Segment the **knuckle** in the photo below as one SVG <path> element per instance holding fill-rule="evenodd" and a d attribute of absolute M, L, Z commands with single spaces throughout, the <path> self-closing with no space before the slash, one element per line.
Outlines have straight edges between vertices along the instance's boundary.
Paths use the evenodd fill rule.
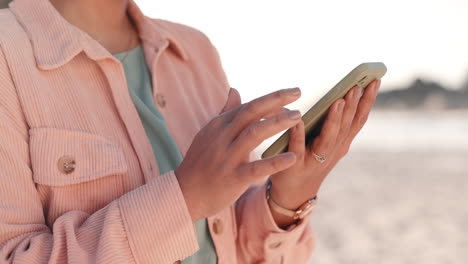
<path fill-rule="evenodd" d="M 246 104 L 243 108 L 243 112 L 248 115 L 251 115 L 256 113 L 257 111 L 257 107 L 255 103 L 255 101 L 253 101 L 251 102 Z"/>
<path fill-rule="evenodd" d="M 277 171 L 281 169 L 282 167 L 282 159 L 280 158 L 274 158 L 276 159 L 272 159 L 270 163 L 271 168 L 275 171 Z"/>
<path fill-rule="evenodd" d="M 286 95 L 286 91 L 283 89 L 278 91 L 277 90 L 274 94 L 274 96 L 276 99 L 280 99 L 282 98 Z"/>
<path fill-rule="evenodd" d="M 283 115 L 285 114 L 281 115 L 277 115 L 273 117 L 273 122 L 274 124 L 278 124 L 282 122 L 283 121 L 287 120 L 288 116 L 287 118 L 287 115 Z"/>
<path fill-rule="evenodd" d="M 255 175 L 257 175 L 260 169 L 259 170 L 259 166 L 258 162 L 254 162 L 254 164 L 253 162 L 249 168 L 249 174 L 250 178 L 255 177 Z"/>
<path fill-rule="evenodd" d="M 289 96 L 290 94 L 289 89 L 282 89 L 277 92 L 277 96 L 276 98 L 279 102 L 284 103 L 290 100 L 291 97 Z"/>
<path fill-rule="evenodd" d="M 258 130 L 259 130 L 258 126 L 254 125 L 252 125 L 248 127 L 245 132 L 246 137 L 256 139 L 258 138 L 259 134 Z"/>

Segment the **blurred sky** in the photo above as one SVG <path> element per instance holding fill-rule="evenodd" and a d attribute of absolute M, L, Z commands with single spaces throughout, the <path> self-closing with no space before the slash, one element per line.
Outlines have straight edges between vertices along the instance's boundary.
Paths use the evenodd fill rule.
<path fill-rule="evenodd" d="M 382 89 L 405 86 L 418 76 L 441 82 L 449 88 L 458 88 L 468 76 L 468 0 L 393 0 L 389 1 L 369 0 L 357 0 L 353 1 L 337 0 L 318 1 L 310 0 L 244 0 L 230 1 L 208 0 L 187 1 L 177 0 L 163 1 L 135 0 L 145 13 L 152 17 L 165 19 L 193 26 L 207 34 L 219 51 L 223 65 L 232 87 L 239 88 L 244 102 L 277 89 L 298 86 L 303 90 L 302 105 L 316 100 L 359 63 L 367 61 L 383 61 L 389 70 L 385 77 Z"/>

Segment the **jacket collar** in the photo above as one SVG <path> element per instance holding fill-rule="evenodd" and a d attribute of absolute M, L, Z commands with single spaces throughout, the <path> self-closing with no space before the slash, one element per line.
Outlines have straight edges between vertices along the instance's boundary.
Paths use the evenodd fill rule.
<path fill-rule="evenodd" d="M 85 51 L 88 56 L 95 60 L 111 57 L 113 56 L 104 47 L 82 30 L 66 21 L 48 0 L 15 0 L 9 4 L 10 9 L 14 14 L 27 33 L 31 41 L 37 66 L 42 69 L 51 69 L 56 68 L 65 64 L 82 51 Z M 152 50 L 161 50 L 168 46 L 183 60 L 187 60 L 188 56 L 176 36 L 155 20 L 153 20 L 145 16 L 133 0 L 129 0 L 127 9 L 128 13 L 133 20 L 137 28 L 140 37 L 145 44 L 151 46 Z"/>

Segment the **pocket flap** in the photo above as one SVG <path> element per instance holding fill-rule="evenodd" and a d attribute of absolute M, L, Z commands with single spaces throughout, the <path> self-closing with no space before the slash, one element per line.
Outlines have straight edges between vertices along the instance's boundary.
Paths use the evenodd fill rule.
<path fill-rule="evenodd" d="M 127 166 L 123 151 L 117 144 L 100 135 L 82 131 L 52 128 L 34 128 L 30 130 L 30 140 L 29 144 L 31 161 L 31 165 L 33 172 L 34 181 L 39 184 L 54 186 L 62 186 L 95 180 L 107 176 L 124 173 L 127 171 Z"/>

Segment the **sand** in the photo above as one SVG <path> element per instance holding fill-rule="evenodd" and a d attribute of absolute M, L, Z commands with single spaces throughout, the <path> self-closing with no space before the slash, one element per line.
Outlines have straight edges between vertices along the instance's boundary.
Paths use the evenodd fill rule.
<path fill-rule="evenodd" d="M 344 158 L 326 180 L 319 194 L 319 203 L 312 220 L 316 236 L 317 246 L 313 254 L 310 264 L 351 264 L 356 263 L 387 264 L 453 264 L 468 263 L 468 152 L 445 152 L 441 153 L 415 152 L 398 153 L 354 151 Z"/>

